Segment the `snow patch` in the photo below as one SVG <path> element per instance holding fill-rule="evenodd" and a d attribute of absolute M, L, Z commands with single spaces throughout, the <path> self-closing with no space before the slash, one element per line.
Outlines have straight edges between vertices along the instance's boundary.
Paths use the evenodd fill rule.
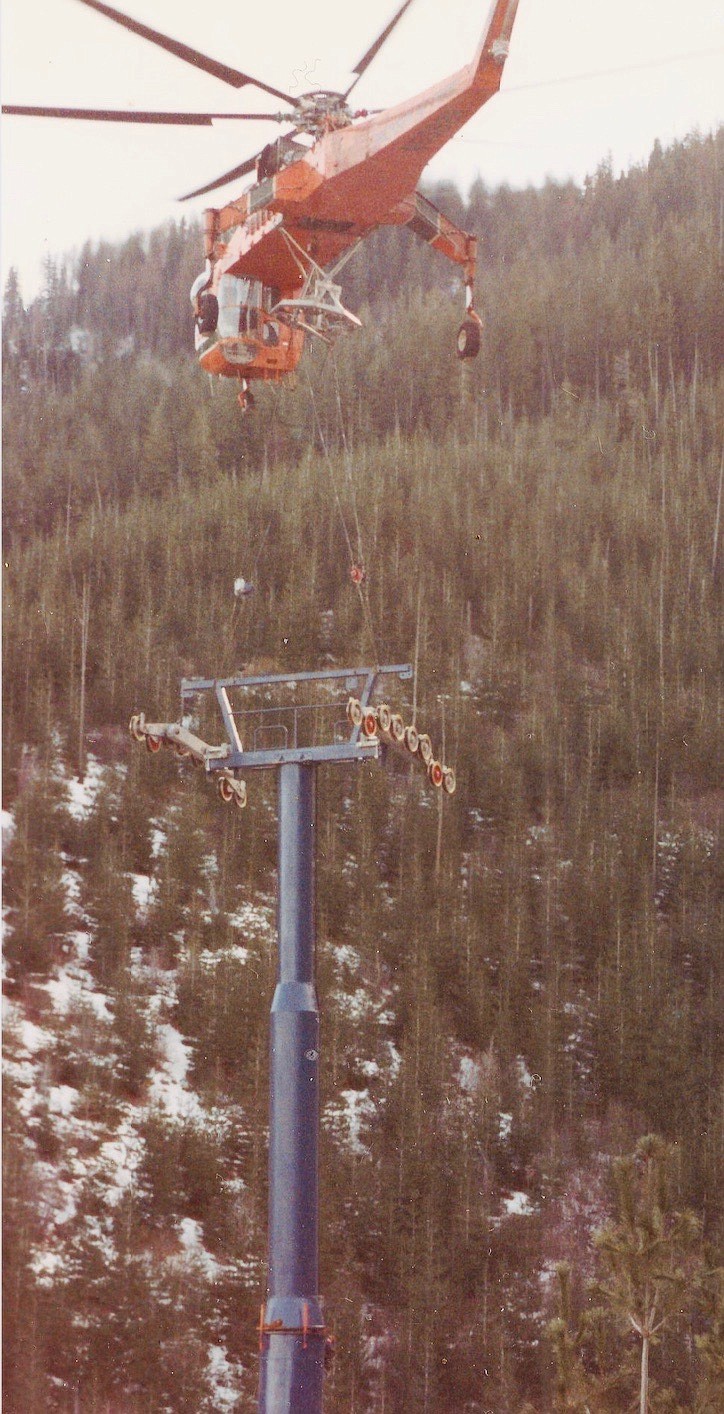
<path fill-rule="evenodd" d="M 156 881 L 148 875 L 142 874 L 131 874 L 132 897 L 139 913 L 145 913 L 154 897 L 157 889 Z"/>
<path fill-rule="evenodd" d="M 179 1229 L 179 1235 L 182 1247 L 196 1262 L 203 1270 L 206 1276 L 213 1280 L 218 1277 L 222 1269 L 211 1253 L 205 1248 L 203 1240 L 203 1231 L 200 1222 L 190 1217 L 186 1217 L 180 1220 Z"/>
<path fill-rule="evenodd" d="M 68 969 L 61 969 L 56 976 L 43 985 L 50 997 L 54 1010 L 63 1016 L 74 1006 L 85 1005 L 93 1011 L 99 1021 L 111 1021 L 112 1017 L 107 996 L 87 985 L 86 979 L 72 975 Z"/>
<path fill-rule="evenodd" d="M 374 1003 L 368 991 L 359 986 L 354 992 L 335 992 L 335 999 L 340 1011 L 354 1021 L 360 1021 L 374 1009 Z"/>
<path fill-rule="evenodd" d="M 251 955 L 248 949 L 237 943 L 228 947 L 223 947 L 215 951 L 204 949 L 199 955 L 199 965 L 210 970 L 216 968 L 220 962 L 232 959 L 243 964 L 247 963 Z"/>
<path fill-rule="evenodd" d="M 389 1054 L 389 1070 L 391 1079 L 395 1079 L 399 1073 L 402 1062 L 402 1057 L 394 1042 L 388 1039 L 387 1043 Z"/>
<path fill-rule="evenodd" d="M 540 1082 L 540 1076 L 532 1074 L 529 1070 L 524 1057 L 520 1055 L 516 1057 L 516 1063 L 519 1082 L 523 1088 L 532 1091 Z"/>
<path fill-rule="evenodd" d="M 324 1119 L 328 1126 L 341 1132 L 353 1153 L 362 1157 L 369 1157 L 371 1152 L 361 1138 L 362 1126 L 370 1122 L 376 1113 L 376 1107 L 371 1098 L 368 1090 L 349 1090 L 341 1091 L 338 1101 L 327 1105 L 324 1114 Z"/>
<path fill-rule="evenodd" d="M 101 1145 L 98 1156 L 100 1168 L 104 1177 L 104 1195 L 106 1203 L 111 1207 L 117 1206 L 126 1191 L 133 1183 L 144 1152 L 144 1144 L 142 1138 L 134 1129 L 130 1117 L 126 1116 L 122 1121 L 114 1137 Z"/>
<path fill-rule="evenodd" d="M 73 1112 L 80 1098 L 79 1090 L 67 1085 L 60 1085 L 50 1087 L 48 1098 L 48 1110 L 52 1113 L 68 1116 Z"/>
<path fill-rule="evenodd" d="M 22 1048 L 32 1055 L 55 1044 L 55 1039 L 51 1033 L 39 1027 L 28 1019 L 23 1019 L 19 1029 L 19 1041 Z"/>
<path fill-rule="evenodd" d="M 35 1277 L 38 1285 L 45 1287 L 51 1287 L 54 1283 L 57 1276 L 63 1267 L 64 1259 L 62 1255 L 56 1251 L 36 1250 L 30 1261 L 29 1266 Z"/>
<path fill-rule="evenodd" d="M 499 1117 L 499 1137 L 501 1142 L 505 1142 L 509 1139 L 512 1129 L 513 1117 L 511 1113 L 504 1112 L 500 1112 Z"/>
<path fill-rule="evenodd" d="M 536 1209 L 527 1193 L 520 1191 L 513 1191 L 510 1196 L 503 1199 L 503 1206 L 507 1215 L 512 1215 L 529 1216 L 535 1213 Z"/>
<path fill-rule="evenodd" d="M 250 902 L 244 902 L 233 912 L 227 915 L 229 925 L 245 932 L 267 934 L 273 931 L 274 909 L 271 903 L 264 902 L 255 904 Z"/>
<path fill-rule="evenodd" d="M 238 1362 L 231 1361 L 225 1349 L 217 1345 L 211 1345 L 208 1350 L 207 1377 L 212 1386 L 213 1409 L 217 1411 L 232 1411 L 238 1407 L 239 1393 L 239 1381 L 243 1368 Z"/>
<path fill-rule="evenodd" d="M 339 967 L 346 966 L 351 971 L 357 971 L 361 964 L 360 953 L 348 944 L 343 944 L 334 947 L 333 950 L 336 962 Z"/>
<path fill-rule="evenodd" d="M 85 776 L 82 781 L 75 778 L 69 779 L 66 784 L 68 798 L 67 807 L 68 813 L 76 820 L 86 819 L 92 811 L 103 782 L 104 768 L 94 756 L 88 756 Z"/>
<path fill-rule="evenodd" d="M 149 1088 L 149 1101 L 172 1118 L 202 1118 L 204 1114 L 199 1098 L 185 1083 L 190 1061 L 190 1048 L 176 1029 L 168 1023 L 157 1023 L 157 1037 L 162 1055 L 161 1066 L 151 1076 Z"/>
<path fill-rule="evenodd" d="M 480 1063 L 472 1057 L 463 1055 L 460 1060 L 458 1075 L 458 1083 L 462 1091 L 467 1094 L 475 1094 L 479 1086 L 481 1074 Z"/>
<path fill-rule="evenodd" d="M 62 871 L 61 880 L 66 893 L 66 897 L 69 908 L 68 912 L 77 912 L 78 910 L 81 893 L 81 876 L 79 872 L 66 866 Z"/>
<path fill-rule="evenodd" d="M 158 1026 L 158 1038 L 165 1057 L 166 1067 L 171 1079 L 181 1084 L 185 1081 L 189 1064 L 189 1047 L 180 1034 L 174 1027 L 167 1023 Z"/>

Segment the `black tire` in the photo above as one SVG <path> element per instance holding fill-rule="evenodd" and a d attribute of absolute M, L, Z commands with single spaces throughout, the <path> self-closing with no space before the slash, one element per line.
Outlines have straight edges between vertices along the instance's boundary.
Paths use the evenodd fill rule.
<path fill-rule="evenodd" d="M 457 335 L 457 356 L 462 360 L 474 358 L 478 355 L 481 345 L 481 333 L 480 326 L 475 320 L 467 319 L 461 325 Z"/>
<path fill-rule="evenodd" d="M 201 335 L 207 337 L 214 333 L 217 327 L 219 315 L 218 299 L 213 293 L 205 292 L 200 295 L 198 301 L 198 312 L 196 318 L 197 327 Z"/>

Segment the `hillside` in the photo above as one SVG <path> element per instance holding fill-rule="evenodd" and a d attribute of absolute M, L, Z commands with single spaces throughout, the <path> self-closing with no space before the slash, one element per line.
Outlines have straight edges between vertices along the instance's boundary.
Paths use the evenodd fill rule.
<path fill-rule="evenodd" d="M 49 268 L 46 294 L 27 311 L 12 280 L 5 299 L 5 1144 L 5 1403 L 9 1413 L 253 1410 L 256 1390 L 255 1324 L 263 1294 L 266 1230 L 267 1016 L 274 974 L 275 808 L 273 781 L 255 776 L 246 813 L 230 811 L 183 761 L 139 752 L 124 730 L 132 711 L 174 717 L 181 675 L 418 659 L 417 713 L 457 768 L 458 793 L 444 802 L 403 765 L 320 774 L 317 951 L 322 1015 L 322 1289 L 337 1345 L 324 1403 L 330 1414 L 628 1409 L 636 1393 L 636 1338 L 587 1281 L 605 1276 L 593 1235 L 618 1209 L 610 1164 L 653 1130 L 672 1146 L 672 1210 L 692 1210 L 702 1227 L 695 1276 L 651 1355 L 654 1408 L 713 1414 L 720 1404 L 722 1178 L 721 867 L 722 136 L 683 143 L 615 182 L 604 169 L 583 189 L 434 195 L 482 235 L 484 357 L 462 370 L 451 352 L 459 312 L 443 266 L 390 232 L 371 243 L 348 283 L 366 328 L 327 357 L 312 355 L 295 391 L 263 390 L 255 415 L 241 419 L 230 388 L 209 389 L 189 357 L 185 299 L 198 259 L 194 233 L 177 228 L 84 255 L 76 268 Z M 348 537 L 361 546 L 368 575 L 369 621 L 350 582 Z M 570 1310 L 557 1292 L 556 1263 L 571 1267 Z M 232 588 L 238 574 L 254 580 L 256 595 L 239 604 Z"/>

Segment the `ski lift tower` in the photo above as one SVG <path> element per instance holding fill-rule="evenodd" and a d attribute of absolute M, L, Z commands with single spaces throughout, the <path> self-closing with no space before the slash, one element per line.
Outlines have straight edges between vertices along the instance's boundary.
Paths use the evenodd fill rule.
<path fill-rule="evenodd" d="M 181 721 L 174 723 L 147 723 L 142 713 L 131 718 L 130 734 L 154 753 L 164 744 L 204 767 L 225 802 L 244 808 L 248 790 L 239 773 L 274 768 L 278 783 L 278 968 L 270 1020 L 270 1110 L 267 1298 L 261 1310 L 259 1330 L 260 1357 L 259 1414 L 321 1414 L 326 1335 L 322 1300 L 319 1294 L 318 1255 L 319 1016 L 315 976 L 315 785 L 318 766 L 377 760 L 387 744 L 419 760 L 434 785 L 451 793 L 455 788 L 454 772 L 434 759 L 431 742 L 384 702 L 373 705 L 382 681 L 411 679 L 412 667 L 401 664 L 381 667 L 181 681 Z M 221 745 L 211 746 L 186 725 L 191 720 L 207 720 L 214 698 L 228 739 Z"/>

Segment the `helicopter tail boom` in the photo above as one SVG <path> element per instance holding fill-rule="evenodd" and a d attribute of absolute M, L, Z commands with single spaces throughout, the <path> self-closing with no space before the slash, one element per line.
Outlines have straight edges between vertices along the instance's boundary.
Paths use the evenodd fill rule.
<path fill-rule="evenodd" d="M 499 89 L 518 0 L 494 0 L 476 56 L 467 66 L 403 103 L 356 123 L 327 132 L 303 159 L 276 175 L 273 206 L 291 216 L 300 208 L 317 219 L 343 219 L 369 229 L 384 219 L 400 200 L 415 190 L 426 164 Z M 364 168 L 364 181 L 360 180 L 360 168 Z"/>

